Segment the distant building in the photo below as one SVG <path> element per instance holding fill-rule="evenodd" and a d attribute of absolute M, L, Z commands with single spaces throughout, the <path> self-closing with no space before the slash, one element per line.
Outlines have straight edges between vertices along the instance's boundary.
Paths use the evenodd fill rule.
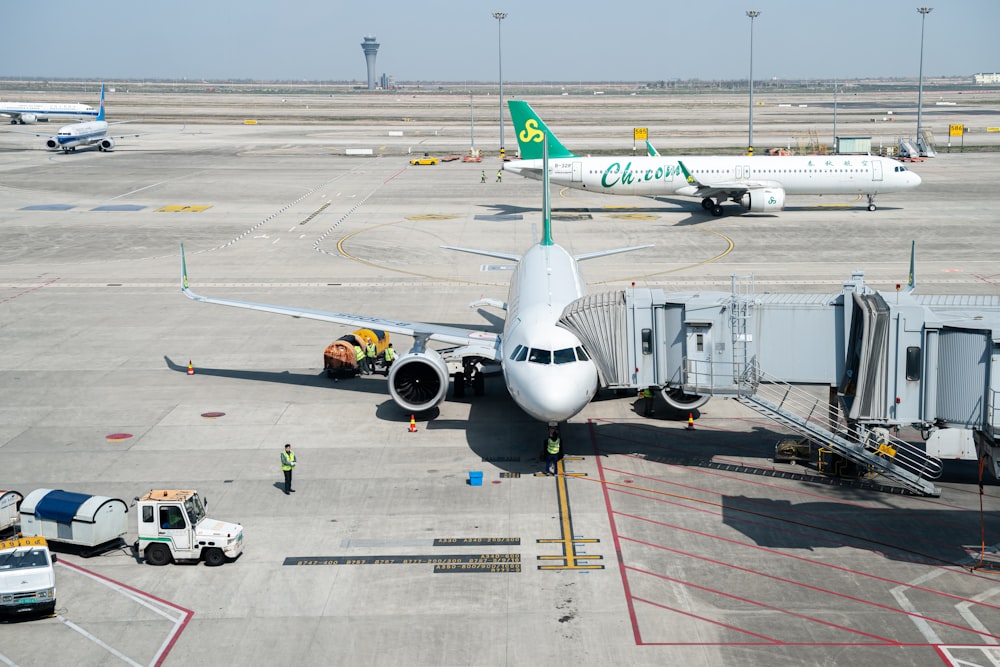
<path fill-rule="evenodd" d="M 375 63 L 377 52 L 380 46 L 376 41 L 375 35 L 367 35 L 363 37 L 362 48 L 366 59 L 367 67 L 367 85 L 368 89 L 372 90 L 376 88 L 375 70 Z"/>
<path fill-rule="evenodd" d="M 1000 73 L 978 73 L 974 75 L 974 83 L 977 85 L 993 85 L 1000 84 Z"/>

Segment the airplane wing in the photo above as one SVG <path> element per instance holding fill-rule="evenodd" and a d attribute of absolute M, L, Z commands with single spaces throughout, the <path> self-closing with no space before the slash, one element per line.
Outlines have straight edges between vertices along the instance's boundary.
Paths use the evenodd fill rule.
<path fill-rule="evenodd" d="M 379 329 L 390 333 L 403 335 L 455 345 L 477 348 L 479 355 L 496 360 L 500 357 L 500 335 L 495 333 L 419 322 L 400 321 L 362 315 L 324 311 L 203 296 L 195 293 L 190 289 L 182 243 L 181 248 L 182 270 L 182 293 L 192 300 L 208 303 L 248 309 L 300 318 L 329 322 L 353 327 Z"/>
<path fill-rule="evenodd" d="M 687 168 L 682 161 L 677 161 L 689 185 L 677 192 L 684 195 L 702 197 L 716 197 L 723 194 L 728 198 L 734 198 L 751 191 L 765 188 L 782 187 L 780 183 L 772 181 L 755 180 L 723 181 L 706 184 L 699 181 Z"/>

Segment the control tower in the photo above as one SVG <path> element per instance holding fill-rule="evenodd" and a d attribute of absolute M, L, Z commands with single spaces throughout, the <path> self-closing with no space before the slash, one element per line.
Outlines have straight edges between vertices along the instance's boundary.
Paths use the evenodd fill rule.
<path fill-rule="evenodd" d="M 378 49 L 380 44 L 376 42 L 376 37 L 373 35 L 365 35 L 361 46 L 364 52 L 367 64 L 367 70 L 368 78 L 367 85 L 368 89 L 376 89 L 375 66 L 375 61 Z"/>

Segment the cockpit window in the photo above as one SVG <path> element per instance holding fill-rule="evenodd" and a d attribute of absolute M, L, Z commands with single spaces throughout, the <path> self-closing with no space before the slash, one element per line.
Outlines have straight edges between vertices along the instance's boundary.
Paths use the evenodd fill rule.
<path fill-rule="evenodd" d="M 588 361 L 589 357 L 583 347 L 579 346 L 576 348 L 576 352 L 577 358 L 581 361 Z"/>
<path fill-rule="evenodd" d="M 525 361 L 528 355 L 529 349 L 523 346 L 519 346 L 520 348 L 514 361 L 519 361 L 517 362 Z"/>
<path fill-rule="evenodd" d="M 541 364 L 550 364 L 552 360 L 552 351 L 547 350 L 532 348 L 529 353 L 528 357 L 528 361 Z"/>
<path fill-rule="evenodd" d="M 553 354 L 553 359 L 555 364 L 562 364 L 576 362 L 576 357 L 573 348 L 566 348 L 564 349 L 556 350 Z"/>
<path fill-rule="evenodd" d="M 523 346 L 519 344 L 515 348 L 512 352 L 509 358 L 514 361 L 518 354 L 523 348 Z"/>

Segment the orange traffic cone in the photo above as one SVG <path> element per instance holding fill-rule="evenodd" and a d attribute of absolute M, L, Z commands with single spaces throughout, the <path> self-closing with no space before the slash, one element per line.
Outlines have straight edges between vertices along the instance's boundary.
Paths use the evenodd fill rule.
<path fill-rule="evenodd" d="M 689 413 L 689 416 L 687 426 L 687 430 L 691 431 L 695 430 L 694 428 L 694 424 L 693 413 Z"/>
<path fill-rule="evenodd" d="M 193 375 L 195 374 L 192 362 L 189 359 L 189 362 L 187 370 L 187 374 L 189 375 Z"/>
<path fill-rule="evenodd" d="M 409 425 L 409 432 L 413 433 L 418 431 L 417 430 L 414 416 L 412 413 Z"/>

